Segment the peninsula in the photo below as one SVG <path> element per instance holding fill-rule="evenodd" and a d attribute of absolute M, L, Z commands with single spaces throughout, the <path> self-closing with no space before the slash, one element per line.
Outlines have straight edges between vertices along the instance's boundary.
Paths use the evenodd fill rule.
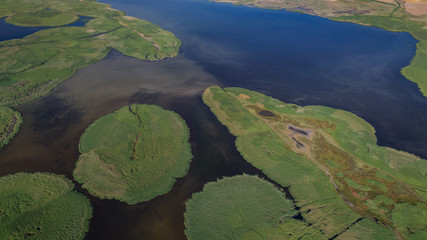
<path fill-rule="evenodd" d="M 210 87 L 203 93 L 203 100 L 217 117 L 236 138 L 236 147 L 245 159 L 255 167 L 261 170 L 272 180 L 284 187 L 288 187 L 303 218 L 314 227 L 319 230 L 328 238 L 345 234 L 352 235 L 355 229 L 363 229 L 361 219 L 371 219 L 388 228 L 400 239 L 423 239 L 427 237 L 427 164 L 425 160 L 408 153 L 377 145 L 374 128 L 358 116 L 349 112 L 321 106 L 309 106 L 303 107 L 292 104 L 288 104 L 256 92 L 240 88 L 228 88 Z"/>

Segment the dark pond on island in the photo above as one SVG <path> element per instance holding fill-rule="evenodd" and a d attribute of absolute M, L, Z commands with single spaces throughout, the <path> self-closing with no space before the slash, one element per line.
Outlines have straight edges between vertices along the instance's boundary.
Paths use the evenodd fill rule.
<path fill-rule="evenodd" d="M 147 202 L 131 206 L 110 200 L 100 200 L 91 196 L 94 212 L 87 239 L 185 239 L 183 217 L 186 200 L 202 188 L 204 183 L 223 177 L 244 173 L 261 174 L 244 161 L 234 146 L 234 139 L 201 101 L 201 94 L 206 87 L 214 85 L 242 87 L 262 92 L 288 102 L 304 105 L 325 105 L 350 111 L 365 119 L 375 127 L 380 144 L 407 151 L 427 159 L 427 99 L 422 96 L 415 85 L 404 78 L 400 73 L 400 69 L 409 63 L 415 52 L 416 40 L 406 33 L 394 33 L 375 28 L 346 23 L 340 23 L 313 16 L 285 11 L 260 9 L 198 0 L 109 0 L 104 2 L 130 15 L 151 21 L 176 34 L 184 42 L 178 57 L 158 62 L 146 62 L 131 58 L 114 51 L 106 59 L 79 71 L 44 98 L 16 107 L 23 114 L 24 124 L 20 132 L 0 154 L 0 175 L 24 171 L 49 171 L 66 175 L 72 179 L 72 171 L 79 154 L 78 141 L 85 128 L 96 119 L 121 107 L 133 103 L 155 104 L 179 113 L 189 124 L 194 157 L 188 175 L 178 180 L 171 192 Z M 0 39 L 5 32 L 0 24 Z M 86 191 L 79 188 L 81 192 L 89 196 Z"/>
<path fill-rule="evenodd" d="M 44 29 L 48 28 L 50 27 L 22 27 L 13 25 L 6 22 L 6 18 L 1 18 L 0 21 L 0 41 L 3 41 L 11 39 L 23 38 L 24 37 L 31 34 Z M 80 17 L 78 20 L 73 23 L 66 25 L 67 26 L 77 26 L 75 27 L 83 26 L 92 18 L 88 17 Z"/>

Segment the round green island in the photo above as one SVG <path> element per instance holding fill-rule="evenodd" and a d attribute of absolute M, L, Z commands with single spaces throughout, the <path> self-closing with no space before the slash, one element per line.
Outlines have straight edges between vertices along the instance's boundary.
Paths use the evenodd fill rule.
<path fill-rule="evenodd" d="M 177 113 L 152 105 L 138 104 L 124 107 L 115 112 L 102 117 L 89 126 L 81 137 L 79 146 L 81 154 L 74 170 L 74 178 L 93 195 L 105 199 L 116 199 L 130 204 L 134 204 L 152 199 L 171 190 L 177 178 L 182 177 L 187 173 L 192 156 L 189 141 L 189 130 L 185 122 Z"/>
<path fill-rule="evenodd" d="M 83 239 L 89 226 L 89 220 L 92 215 L 92 209 L 89 201 L 86 197 L 74 190 L 74 186 L 72 182 L 63 176 L 49 173 L 19 173 L 0 177 L 0 239 L 71 239 L 69 240 Z"/>
<path fill-rule="evenodd" d="M 78 16 L 70 13 L 65 13 L 55 10 L 46 9 L 42 9 L 37 11 L 14 14 L 7 17 L 6 20 L 8 23 L 13 24 L 18 26 L 31 27 L 50 27 L 61 26 L 65 25 L 70 24 L 78 20 L 79 18 Z"/>
<path fill-rule="evenodd" d="M 299 239 L 300 237 L 304 239 L 326 239 L 320 231 L 310 226 L 304 221 L 298 218 L 298 212 L 295 208 L 291 200 L 287 199 L 284 194 L 272 184 L 256 176 L 243 175 L 229 178 L 225 178 L 205 185 L 202 192 L 196 193 L 186 204 L 185 220 L 186 234 L 189 240 L 246 239 Z"/>

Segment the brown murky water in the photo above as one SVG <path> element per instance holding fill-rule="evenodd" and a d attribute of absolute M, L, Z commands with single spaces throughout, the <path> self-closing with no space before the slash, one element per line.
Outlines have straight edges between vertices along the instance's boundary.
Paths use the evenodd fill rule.
<path fill-rule="evenodd" d="M 127 57 L 117 52 L 112 52 L 106 59 L 87 68 L 78 71 L 76 75 L 65 81 L 49 95 L 36 101 L 18 107 L 24 118 L 24 123 L 20 132 L 0 154 L 0 176 L 22 171 L 31 172 L 44 171 L 64 174 L 72 180 L 72 172 L 79 155 L 78 148 L 79 139 L 85 128 L 98 118 L 123 106 L 134 103 L 155 104 L 177 112 L 185 119 L 190 128 L 192 149 L 194 157 L 188 174 L 177 181 L 172 191 L 151 201 L 132 206 L 111 200 L 101 200 L 91 196 L 76 183 L 78 190 L 90 198 L 94 209 L 94 213 L 87 239 L 185 239 L 184 230 L 184 218 L 185 202 L 195 192 L 200 191 L 205 183 L 224 176 L 230 176 L 241 173 L 261 174 L 244 161 L 234 147 L 234 139 L 228 132 L 215 118 L 201 100 L 201 94 L 206 87 L 219 84 L 214 77 L 206 73 L 194 63 L 180 56 L 160 62 L 146 62 Z"/>

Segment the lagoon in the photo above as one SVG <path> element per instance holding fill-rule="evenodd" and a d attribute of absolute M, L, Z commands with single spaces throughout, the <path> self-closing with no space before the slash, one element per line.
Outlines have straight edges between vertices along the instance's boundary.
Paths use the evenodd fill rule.
<path fill-rule="evenodd" d="M 28 27 L 16 26 L 12 24 L 6 22 L 6 18 L 1 18 L 0 21 L 0 28 L 1 32 L 0 37 L 0 41 L 4 41 L 6 40 L 22 38 L 28 35 L 32 34 L 36 32 L 51 27 Z M 76 22 L 66 25 L 67 26 L 71 26 L 80 27 L 85 25 L 92 18 L 88 17 L 79 17 L 79 18 Z"/>
<path fill-rule="evenodd" d="M 408 64 L 415 52 L 416 40 L 406 33 L 394 33 L 375 28 L 346 23 L 340 23 L 309 15 L 278 10 L 261 9 L 210 2 L 206 0 L 109 0 L 104 2 L 132 16 L 148 20 L 175 34 L 183 43 L 180 53 L 177 57 L 157 62 L 146 62 L 125 56 L 114 51 L 105 59 L 89 67 L 80 70 L 71 78 L 65 81 L 49 95 L 32 102 L 16 107 L 23 115 L 24 121 L 21 131 L 0 154 L 0 176 L 21 171 L 50 171 L 72 177 L 72 171 L 79 155 L 78 144 L 81 134 L 94 120 L 127 105 L 135 103 L 155 104 L 178 113 L 185 119 L 190 129 L 194 157 L 188 174 L 177 181 L 171 192 L 145 203 L 129 206 L 113 200 L 102 200 L 90 197 L 94 207 L 94 213 L 87 239 L 141 239 L 184 239 L 184 203 L 195 192 L 200 191 L 205 183 L 219 178 L 244 173 L 261 174 L 243 160 L 234 147 L 234 139 L 202 102 L 201 95 L 205 88 L 213 85 L 242 87 L 261 92 L 287 102 L 302 105 L 324 105 L 353 112 L 366 120 L 375 127 L 380 144 L 427 157 L 427 102 L 415 85 L 400 75 L 400 68 Z M 0 39 L 8 31 L 0 25 Z"/>

